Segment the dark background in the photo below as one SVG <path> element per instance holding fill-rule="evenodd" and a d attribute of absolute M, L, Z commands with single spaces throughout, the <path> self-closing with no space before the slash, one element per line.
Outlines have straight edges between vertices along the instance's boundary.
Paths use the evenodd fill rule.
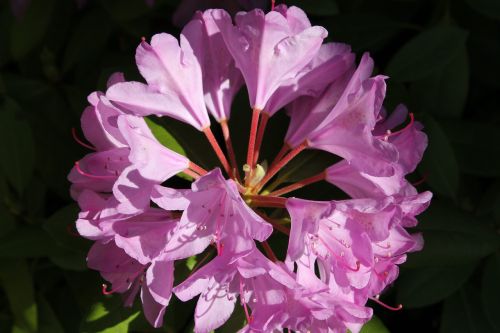
<path fill-rule="evenodd" d="M 403 303 L 404 311 L 392 312 L 373 304 L 377 318 L 364 332 L 427 332 L 458 333 L 500 332 L 500 255 L 499 251 L 500 203 L 500 1 L 496 0 L 364 0 L 303 0 L 291 2 L 303 6 L 313 23 L 325 26 L 330 32 L 329 40 L 350 43 L 359 56 L 367 50 L 374 57 L 378 72 L 390 76 L 385 106 L 391 111 L 399 103 L 405 103 L 425 127 L 430 143 L 423 161 L 411 180 L 423 180 L 419 190 L 432 190 L 435 195 L 430 208 L 420 218 L 419 230 L 423 231 L 426 244 L 422 252 L 410 255 L 396 283 L 381 298 L 389 304 Z M 87 152 L 71 138 L 71 127 L 79 128 L 79 118 L 90 92 L 104 89 L 107 76 L 114 71 L 125 71 L 127 79 L 139 79 L 134 60 L 135 49 L 141 37 L 164 31 L 178 35 L 180 29 L 173 24 L 172 16 L 181 1 L 157 0 L 152 8 L 140 0 L 108 0 L 80 2 L 68 0 L 33 0 L 16 19 L 8 1 L 0 2 L 0 280 L 0 332 L 153 332 L 139 311 L 139 303 L 132 309 L 122 309 L 120 296 L 103 296 L 100 292 L 102 280 L 97 273 L 86 269 L 85 255 L 90 243 L 75 235 L 74 224 L 77 209 L 70 199 L 66 176 L 73 164 Z M 161 332 L 192 332 L 193 302 L 181 305 L 172 300 Z M 168 128 L 190 157 L 205 153 L 204 146 L 179 124 Z M 269 152 L 280 148 L 287 118 L 281 114 L 273 120 L 264 140 Z M 249 119 L 248 103 L 243 91 L 236 101 L 232 119 L 236 128 Z M 219 332 L 235 332 L 244 319 L 238 314 Z M 237 1 L 197 1 L 207 6 L 219 3 L 237 8 Z M 192 11 L 184 7 L 175 17 L 179 25 Z M 248 132 L 246 128 L 236 135 L 244 143 Z M 185 264 L 175 268 L 182 274 L 188 271 Z M 209 168 L 213 157 L 200 163 Z"/>

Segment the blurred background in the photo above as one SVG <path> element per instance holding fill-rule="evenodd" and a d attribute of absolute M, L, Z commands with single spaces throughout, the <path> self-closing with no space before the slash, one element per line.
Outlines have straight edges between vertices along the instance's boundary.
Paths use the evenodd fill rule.
<path fill-rule="evenodd" d="M 177 35 L 196 9 L 223 7 L 232 12 L 257 6 L 269 9 L 268 1 L 218 0 L 155 0 L 38 0 L 1 1 L 0 8 L 0 332 L 108 332 L 192 332 L 194 303 L 170 302 L 163 329 L 152 330 L 143 317 L 138 303 L 131 309 L 122 308 L 120 296 L 101 295 L 102 279 L 97 272 L 86 270 L 85 257 L 90 244 L 76 235 L 74 223 L 78 207 L 71 201 L 66 176 L 75 162 L 88 152 L 72 139 L 71 128 L 79 129 L 79 118 L 91 91 L 104 90 L 107 78 L 113 71 L 123 71 L 129 80 L 140 79 L 134 60 L 135 49 L 143 35 L 149 39 L 154 33 L 167 32 Z M 420 218 L 418 230 L 423 231 L 426 244 L 422 252 L 410 255 L 397 281 L 382 297 L 387 304 L 403 304 L 403 311 L 393 312 L 373 304 L 376 317 L 362 333 L 405 332 L 500 332 L 500 0 L 294 0 L 285 3 L 301 6 L 313 22 L 330 30 L 329 40 L 349 43 L 358 56 L 367 51 L 374 57 L 378 72 L 390 76 L 385 106 L 391 112 L 398 103 L 404 103 L 424 125 L 430 144 L 418 171 L 411 177 L 421 190 L 431 190 L 435 195 L 430 207 Z M 204 142 L 179 124 L 170 121 L 168 130 L 190 157 L 207 150 Z M 247 98 L 242 91 L 235 102 L 232 121 L 239 130 L 235 141 L 245 142 L 248 131 L 245 127 L 250 116 Z M 270 152 L 281 147 L 288 117 L 281 115 L 274 118 L 266 135 L 265 148 Z M 236 332 L 243 322 L 242 315 L 237 313 L 219 332 Z M 295 173 L 325 166 L 306 163 L 309 168 L 295 167 Z M 213 167 L 212 159 L 198 161 L 205 167 Z M 332 199 L 324 195 L 319 186 L 315 196 Z M 188 272 L 190 263 L 175 268 Z"/>

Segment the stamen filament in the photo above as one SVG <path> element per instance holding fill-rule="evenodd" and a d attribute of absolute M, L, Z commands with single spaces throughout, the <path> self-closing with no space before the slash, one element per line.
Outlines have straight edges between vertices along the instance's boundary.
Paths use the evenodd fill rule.
<path fill-rule="evenodd" d="M 342 256 L 337 255 L 328 245 L 323 239 L 319 238 L 319 241 L 324 245 L 329 252 L 330 253 L 336 257 L 343 266 L 349 270 L 354 272 L 358 272 L 360 268 L 360 262 L 358 261 L 356 261 L 356 268 L 353 268 L 348 265 L 343 259 Z"/>
<path fill-rule="evenodd" d="M 189 275 L 190 276 L 196 271 L 197 271 L 202 264 L 213 254 L 213 249 L 210 249 L 208 253 L 195 265 Z"/>
<path fill-rule="evenodd" d="M 368 298 L 380 305 L 389 310 L 394 311 L 398 311 L 402 309 L 403 307 L 402 303 L 401 305 L 400 303 L 397 307 L 393 307 L 386 304 L 381 301 L 376 297 L 370 297 Z"/>
<path fill-rule="evenodd" d="M 271 11 L 274 11 L 275 7 L 275 0 L 271 0 Z"/>
<path fill-rule="evenodd" d="M 418 186 L 426 182 L 427 178 L 428 178 L 429 174 L 428 172 L 425 172 L 421 179 L 411 184 L 414 186 Z"/>
<path fill-rule="evenodd" d="M 201 176 L 197 173 L 190 169 L 186 169 L 182 172 L 189 176 L 195 179 L 199 179 Z"/>
<path fill-rule="evenodd" d="M 190 161 L 189 164 L 189 169 L 190 169 L 195 172 L 202 176 L 206 174 L 207 174 L 207 172 L 206 170 L 195 163 Z"/>
<path fill-rule="evenodd" d="M 241 180 L 235 154 L 230 135 L 230 131 L 227 120 L 222 120 L 220 123 L 223 135 L 230 161 L 233 174 L 237 179 L 237 180 L 241 182 Z"/>
<path fill-rule="evenodd" d="M 409 113 L 410 121 L 405 127 L 395 132 L 392 132 L 388 131 L 389 133 L 382 135 L 381 135 L 377 137 L 382 138 L 386 139 L 392 136 L 396 135 L 405 131 L 414 124 L 414 115 L 413 113 Z"/>
<path fill-rule="evenodd" d="M 269 195 L 274 196 L 280 196 L 296 190 L 308 185 L 324 180 L 326 175 L 324 171 L 322 171 L 322 172 L 316 175 L 297 182 L 295 183 L 275 191 L 270 193 Z"/>
<path fill-rule="evenodd" d="M 253 320 L 253 318 L 249 313 L 247 305 L 244 299 L 244 285 L 240 276 L 240 284 L 239 282 L 240 288 L 240 301 L 244 308 L 245 315 L 247 320 L 247 323 L 250 324 Z"/>
<path fill-rule="evenodd" d="M 79 161 L 75 162 L 75 167 L 78 173 L 79 173 L 84 176 L 91 178 L 98 179 L 113 179 L 117 178 L 117 175 L 93 175 L 86 172 L 82 170 L 79 164 Z"/>
<path fill-rule="evenodd" d="M 211 127 L 208 127 L 203 130 L 203 132 L 207 138 L 213 149 L 220 161 L 224 169 L 229 176 L 232 177 L 232 175 L 230 167 L 226 157 L 225 156 L 210 128 Z"/>
<path fill-rule="evenodd" d="M 261 243 L 269 259 L 274 262 L 277 262 L 278 260 L 274 252 L 270 246 L 267 241 L 265 241 Z"/>
<path fill-rule="evenodd" d="M 270 166 L 270 168 L 273 168 L 286 154 L 290 149 L 290 146 L 286 143 L 285 143 L 280 150 L 273 161 Z"/>
<path fill-rule="evenodd" d="M 252 118 L 249 139 L 247 155 L 247 160 L 246 164 L 251 167 L 247 174 L 245 182 L 247 186 L 250 181 L 252 173 L 254 166 L 254 152 L 257 132 L 260 114 L 261 110 L 255 108 L 253 109 Z"/>
<path fill-rule="evenodd" d="M 97 149 L 93 146 L 84 142 L 80 139 L 79 138 L 76 133 L 76 129 L 74 128 L 71 129 L 72 133 L 72 136 L 75 141 L 82 146 L 91 150 L 92 150 L 96 151 Z"/>
<path fill-rule="evenodd" d="M 268 222 L 277 230 L 283 233 L 284 234 L 289 236 L 290 232 L 289 228 L 286 227 L 281 224 L 274 219 L 273 219 L 269 217 L 265 214 L 261 212 L 257 211 L 256 212 L 256 213 Z"/>
<path fill-rule="evenodd" d="M 274 204 L 276 205 L 271 207 L 285 207 L 286 202 L 288 198 L 278 197 L 269 196 L 255 195 L 248 195 L 247 197 L 250 199 L 252 203 L 255 203 L 259 205 L 266 204 Z"/>
<path fill-rule="evenodd" d="M 264 112 L 260 118 L 260 123 L 259 123 L 257 135 L 255 148 L 253 162 L 253 166 L 257 163 L 259 158 L 260 150 L 262 144 L 263 138 L 265 131 L 269 118 L 269 114 L 265 113 Z"/>
<path fill-rule="evenodd" d="M 301 152 L 308 147 L 308 145 L 307 141 L 306 141 L 293 149 L 277 163 L 274 167 L 270 168 L 264 177 L 261 181 L 256 187 L 257 190 L 259 190 L 275 175 L 287 164 L 295 157 Z"/>

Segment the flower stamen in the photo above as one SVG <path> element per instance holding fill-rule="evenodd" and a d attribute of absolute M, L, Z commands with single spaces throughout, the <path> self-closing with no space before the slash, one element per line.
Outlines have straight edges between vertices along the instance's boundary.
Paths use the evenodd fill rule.
<path fill-rule="evenodd" d="M 82 146 L 91 150 L 97 151 L 97 149 L 93 146 L 84 142 L 77 136 L 76 129 L 74 128 L 71 129 L 73 139 L 79 144 Z"/>
<path fill-rule="evenodd" d="M 98 179 L 114 179 L 118 176 L 116 175 L 93 175 L 86 172 L 82 170 L 79 164 L 79 161 L 75 162 L 75 167 L 78 173 L 79 173 L 84 176 L 91 178 Z"/>
<path fill-rule="evenodd" d="M 398 311 L 402 309 L 404 305 L 400 304 L 396 307 L 393 307 L 386 304 L 379 300 L 379 295 L 378 295 L 374 297 L 369 297 L 369 299 L 373 301 L 387 309 L 393 311 Z"/>

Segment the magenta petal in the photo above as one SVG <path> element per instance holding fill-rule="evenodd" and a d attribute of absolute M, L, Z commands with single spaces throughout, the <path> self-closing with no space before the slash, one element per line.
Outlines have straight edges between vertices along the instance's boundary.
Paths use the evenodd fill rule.
<path fill-rule="evenodd" d="M 231 18 L 224 10 L 212 10 L 211 14 L 214 18 L 235 61 L 237 66 L 241 71 L 247 85 L 251 107 L 263 110 L 272 95 L 285 81 L 294 77 L 296 73 L 310 62 L 314 57 L 327 33 L 323 27 L 309 27 L 299 31 L 292 31 L 291 27 L 296 27 L 295 23 L 290 24 L 283 14 L 273 11 L 266 14 L 262 11 L 257 9 L 246 13 L 241 12 L 236 15 L 236 26 L 233 26 Z"/>
<path fill-rule="evenodd" d="M 304 240 L 308 234 L 316 234 L 319 227 L 319 221 L 324 215 L 329 213 L 332 208 L 329 202 L 320 202 L 310 201 L 293 198 L 288 200 L 287 199 L 286 207 L 291 217 L 291 228 L 287 254 L 291 260 L 297 260 L 303 253 L 305 244 Z"/>
<path fill-rule="evenodd" d="M 172 261 L 167 261 L 159 259 L 152 262 L 148 269 L 146 273 L 146 283 L 150 293 L 154 300 L 160 304 L 167 306 L 169 303 L 172 294 L 172 290 L 174 279 L 174 267 Z"/>
<path fill-rule="evenodd" d="M 186 209 L 189 205 L 189 201 L 186 197 L 186 194 L 190 192 L 190 190 L 181 190 L 170 188 L 164 187 L 159 185 L 155 185 L 152 192 L 151 199 L 154 202 L 160 207 L 168 211 L 177 210 L 181 211 Z"/>
<path fill-rule="evenodd" d="M 144 41 L 138 46 L 136 53 L 136 61 L 139 69 L 151 89 L 159 94 L 166 96 L 176 96 L 184 108 L 171 109 L 170 112 L 177 114 L 176 118 L 181 120 L 187 116 L 192 119 L 193 123 L 183 120 L 200 129 L 208 127 L 210 123 L 204 102 L 203 91 L 202 75 L 199 61 L 195 56 L 189 42 L 181 32 L 180 45 L 176 38 L 166 33 L 155 34 L 151 40 L 151 45 Z M 183 31 L 188 31 L 195 28 L 196 22 L 193 21 L 185 27 Z"/>
<path fill-rule="evenodd" d="M 118 121 L 119 127 L 127 141 L 130 147 L 130 151 L 129 160 L 133 165 L 145 179 L 161 183 L 178 173 L 188 168 L 189 164 L 189 160 L 185 157 L 172 151 L 161 144 L 155 139 L 143 119 L 133 116 L 125 115 L 120 117 Z"/>
<path fill-rule="evenodd" d="M 203 73 L 203 88 L 205 96 L 205 101 L 210 112 L 219 122 L 230 118 L 231 106 L 234 97 L 243 84 L 243 79 L 239 70 L 235 67 L 235 63 L 225 44 L 219 29 L 209 11 L 204 13 L 197 12 L 192 23 L 189 24 L 189 28 L 183 29 L 183 34 L 187 39 L 192 47 L 195 55 L 200 63 Z"/>
<path fill-rule="evenodd" d="M 166 306 L 156 301 L 148 288 L 147 284 L 143 284 L 141 291 L 141 298 L 143 306 L 144 314 L 146 318 L 151 325 L 156 328 L 163 326 L 163 318 L 166 310 Z"/>
<path fill-rule="evenodd" d="M 322 92 L 327 85 L 336 80 L 352 67 L 354 60 L 354 56 L 350 51 L 350 47 L 344 44 L 336 43 L 328 43 L 322 45 L 318 52 L 312 61 L 299 71 L 296 76 L 281 85 L 276 91 L 270 99 L 264 111 L 272 116 L 277 111 L 300 96 L 304 95 L 317 96 Z M 302 113 L 307 114 L 310 112 L 303 112 L 310 107 L 305 109 L 301 109 Z"/>

